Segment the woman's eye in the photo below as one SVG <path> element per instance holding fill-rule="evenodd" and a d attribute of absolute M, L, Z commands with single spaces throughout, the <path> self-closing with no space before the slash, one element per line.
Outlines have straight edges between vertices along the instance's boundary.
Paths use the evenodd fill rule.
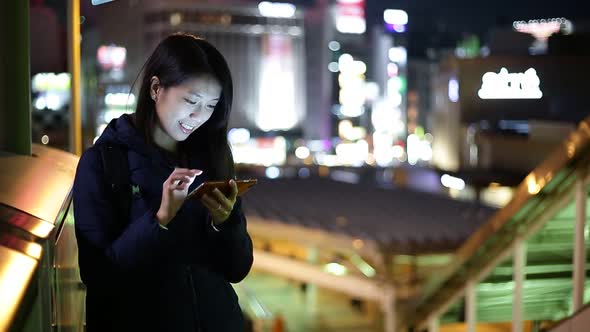
<path fill-rule="evenodd" d="M 194 105 L 198 102 L 195 101 L 192 101 L 188 99 L 185 98 L 185 101 L 189 104 Z"/>
<path fill-rule="evenodd" d="M 210 109 L 214 109 L 216 105 L 207 105 L 207 108 Z"/>

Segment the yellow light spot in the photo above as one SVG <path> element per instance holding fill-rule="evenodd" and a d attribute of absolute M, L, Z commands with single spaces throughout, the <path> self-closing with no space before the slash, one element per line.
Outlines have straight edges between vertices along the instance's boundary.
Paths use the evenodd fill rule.
<path fill-rule="evenodd" d="M 362 249 L 364 246 L 364 244 L 363 240 L 359 239 L 354 239 L 352 243 L 353 247 L 358 250 Z"/>
<path fill-rule="evenodd" d="M 544 179 L 547 183 L 551 181 L 553 177 L 553 172 L 548 172 L 550 173 L 547 173 Z"/>
<path fill-rule="evenodd" d="M 170 17 L 170 23 L 172 26 L 176 26 L 180 24 L 182 21 L 182 15 L 179 13 L 173 13 Z"/>
<path fill-rule="evenodd" d="M 38 244 L 33 242 L 31 242 L 27 244 L 25 251 L 26 254 L 36 259 L 41 259 L 42 249 L 41 245 Z"/>
<path fill-rule="evenodd" d="M 529 194 L 534 195 L 538 194 L 539 193 L 541 189 L 541 185 L 536 181 L 535 176 L 536 175 L 532 174 L 528 176 L 526 181 Z"/>
<path fill-rule="evenodd" d="M 583 130 L 586 134 L 586 135 L 590 136 L 590 127 L 586 121 L 582 122 L 579 126 L 579 128 Z"/>
<path fill-rule="evenodd" d="M 567 154 L 569 158 L 572 158 L 574 156 L 575 152 L 575 144 L 570 142 L 570 143 L 567 144 Z"/>
<path fill-rule="evenodd" d="M 4 331 L 8 329 L 11 320 L 17 312 L 19 300 L 25 298 L 26 287 L 29 283 L 38 265 L 37 260 L 31 257 L 22 254 L 16 251 L 0 246 L 0 262 L 2 262 L 2 267 L 0 270 L 0 297 L 0 324 L 0 330 Z"/>
<path fill-rule="evenodd" d="M 347 268 L 339 263 L 332 262 L 327 264 L 324 267 L 324 271 L 331 274 L 338 276 L 342 276 L 346 274 L 347 272 Z"/>

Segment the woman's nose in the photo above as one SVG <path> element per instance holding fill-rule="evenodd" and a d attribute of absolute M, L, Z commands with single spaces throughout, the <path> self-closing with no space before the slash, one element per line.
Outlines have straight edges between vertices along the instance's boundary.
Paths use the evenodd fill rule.
<path fill-rule="evenodd" d="M 198 103 L 194 109 L 193 109 L 189 115 L 190 118 L 197 118 L 200 112 L 201 113 L 203 111 L 203 107 L 202 103 Z"/>

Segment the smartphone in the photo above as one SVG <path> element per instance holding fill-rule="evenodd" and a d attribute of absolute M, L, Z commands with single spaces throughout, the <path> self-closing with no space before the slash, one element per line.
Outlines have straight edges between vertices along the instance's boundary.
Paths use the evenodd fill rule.
<path fill-rule="evenodd" d="M 225 181 L 208 181 L 204 182 L 195 189 L 188 194 L 186 199 L 201 199 L 204 194 L 211 194 L 215 188 L 219 189 L 224 195 L 228 196 L 231 192 L 231 185 L 229 184 L 229 180 Z M 238 195 L 241 195 L 247 191 L 257 183 L 257 179 L 248 179 L 244 180 L 235 180 L 238 188 Z"/>

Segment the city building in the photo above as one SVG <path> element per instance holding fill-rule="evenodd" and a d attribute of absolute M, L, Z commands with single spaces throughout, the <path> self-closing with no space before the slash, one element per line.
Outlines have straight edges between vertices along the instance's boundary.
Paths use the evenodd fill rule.
<path fill-rule="evenodd" d="M 281 135 L 301 135 L 303 121 L 306 115 L 305 66 L 305 31 L 302 11 L 291 4 L 264 2 L 260 4 L 231 2 L 218 2 L 214 5 L 179 0 L 163 2 L 153 1 L 141 2 L 118 2 L 98 8 L 100 19 L 96 27 L 97 33 L 93 37 L 102 44 L 90 41 L 85 48 L 96 51 L 98 70 L 96 89 L 99 93 L 96 105 L 88 105 L 89 111 L 94 113 L 95 125 L 89 124 L 88 128 L 95 128 L 97 137 L 111 119 L 132 111 L 137 87 L 133 85 L 142 66 L 148 55 L 165 36 L 178 31 L 188 32 L 205 38 L 217 47 L 227 60 L 234 79 L 234 95 L 232 115 L 229 126 L 240 130 L 249 137 L 244 140 L 242 134 L 233 146 L 236 159 L 241 162 L 241 158 L 260 145 L 272 145 L 281 160 L 285 159 L 285 142 Z M 120 17 L 129 17 L 129 22 L 120 22 Z M 128 27 L 125 32 L 121 33 L 121 27 Z M 120 11 L 128 12 L 121 16 Z M 267 163 L 276 162 L 275 158 Z"/>

